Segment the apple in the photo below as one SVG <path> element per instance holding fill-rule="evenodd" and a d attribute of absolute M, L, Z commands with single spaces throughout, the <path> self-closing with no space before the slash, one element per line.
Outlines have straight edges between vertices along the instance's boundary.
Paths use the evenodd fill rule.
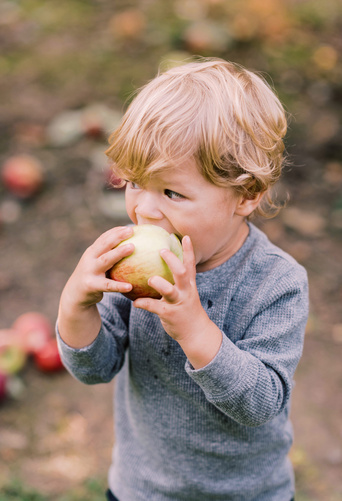
<path fill-rule="evenodd" d="M 114 265 L 109 271 L 109 277 L 116 281 L 132 283 L 133 288 L 130 292 L 123 294 L 130 299 L 133 300 L 139 297 L 150 297 L 158 299 L 161 297 L 157 291 L 148 285 L 148 279 L 153 276 L 159 275 L 173 284 L 174 282 L 172 272 L 160 255 L 160 251 L 165 248 L 171 250 L 181 261 L 183 256 L 181 243 L 175 234 L 169 234 L 164 228 L 149 224 L 133 226 L 133 235 L 119 244 L 118 247 L 129 243 L 133 243 L 135 248 L 132 254 L 124 258 Z"/>
<path fill-rule="evenodd" d="M 4 373 L 0 372 L 0 402 L 5 399 L 5 398 L 7 394 L 7 377 Z"/>
<path fill-rule="evenodd" d="M 41 313 L 32 311 L 25 313 L 19 316 L 12 325 L 12 329 L 17 332 L 18 344 L 29 354 L 33 354 L 45 346 L 53 337 L 53 328 L 49 319 Z"/>
<path fill-rule="evenodd" d="M 0 372 L 6 375 L 14 374 L 20 371 L 24 366 L 26 362 L 27 357 L 25 351 L 20 347 L 16 345 L 7 345 L 9 346 L 4 346 L 0 348 Z"/>
<path fill-rule="evenodd" d="M 41 189 L 43 182 L 43 172 L 41 163 L 38 159 L 30 155 L 15 155 L 7 159 L 3 165 L 1 174 L 2 180 L 6 188 L 17 197 L 24 199 L 32 197 Z"/>
<path fill-rule="evenodd" d="M 18 337 L 18 331 L 12 328 L 10 329 L 0 329 L 0 350 L 5 347 L 13 345 L 17 345 L 20 344 Z"/>
<path fill-rule="evenodd" d="M 58 348 L 57 341 L 54 337 L 46 344 L 41 348 L 35 352 L 34 356 L 34 360 L 36 367 L 40 370 L 44 372 L 56 372 L 64 368 L 61 359 Z"/>

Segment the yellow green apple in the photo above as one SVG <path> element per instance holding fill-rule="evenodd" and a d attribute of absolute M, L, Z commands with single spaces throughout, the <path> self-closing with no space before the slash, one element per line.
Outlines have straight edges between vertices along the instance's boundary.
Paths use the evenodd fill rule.
<path fill-rule="evenodd" d="M 134 243 L 134 250 L 132 254 L 124 258 L 114 265 L 109 272 L 109 277 L 116 281 L 127 282 L 133 285 L 133 289 L 129 293 L 123 294 L 130 299 L 133 300 L 139 297 L 151 297 L 157 299 L 161 297 L 157 291 L 148 285 L 148 279 L 153 276 L 160 276 L 173 284 L 174 281 L 172 273 L 165 261 L 161 257 L 159 252 L 163 249 L 167 249 L 173 252 L 181 261 L 183 256 L 181 242 L 175 234 L 170 234 L 164 229 L 158 226 L 149 224 L 137 225 L 133 227 L 133 235 L 119 244 L 121 246 L 130 243 Z"/>
<path fill-rule="evenodd" d="M 0 372 L 6 375 L 14 374 L 20 371 L 24 366 L 26 362 L 27 356 L 23 349 L 18 346 L 14 345 L 9 345 L 7 346 L 2 346 L 0 349 Z"/>

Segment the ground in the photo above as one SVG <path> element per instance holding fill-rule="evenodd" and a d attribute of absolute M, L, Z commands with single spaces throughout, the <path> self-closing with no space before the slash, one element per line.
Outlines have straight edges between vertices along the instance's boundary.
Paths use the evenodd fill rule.
<path fill-rule="evenodd" d="M 42 191 L 30 200 L 18 200 L 1 185 L 0 218 L 1 267 L 0 272 L 0 328 L 8 328 L 19 314 L 33 310 L 42 312 L 55 322 L 61 290 L 85 248 L 107 228 L 127 222 L 122 205 L 122 193 L 106 187 L 105 133 L 79 131 L 70 115 L 64 118 L 69 134 L 65 140 L 58 138 L 51 125 L 62 112 L 73 110 L 79 113 L 100 102 L 114 123 L 131 91 L 153 76 L 164 54 L 172 52 L 174 57 L 202 50 L 189 39 L 189 15 L 177 1 L 177 16 L 162 9 L 158 2 L 145 2 L 143 11 L 135 8 L 140 2 L 131 2 L 130 18 L 118 20 L 108 1 L 95 2 L 96 8 L 89 2 L 57 3 L 35 1 L 22 6 L 7 1 L 3 9 L 1 42 L 5 55 L 0 61 L 5 78 L 1 82 L 0 159 L 2 163 L 11 155 L 28 152 L 43 163 L 45 182 Z M 273 241 L 296 258 L 308 271 L 310 290 L 310 313 L 303 355 L 295 376 L 292 411 L 295 440 L 291 455 L 295 467 L 299 501 L 337 501 L 342 499 L 342 427 L 341 423 L 342 345 L 342 271 L 341 267 L 342 199 L 342 154 L 340 145 L 341 97 L 339 54 L 341 41 L 337 34 L 339 11 L 333 14 L 334 2 L 330 2 L 324 19 L 320 18 L 313 1 L 308 11 L 290 11 L 296 30 L 301 23 L 300 39 L 280 40 L 278 36 L 289 37 L 288 33 L 278 19 L 277 44 L 273 39 L 276 35 L 260 22 L 245 41 L 212 40 L 212 47 L 201 51 L 218 52 L 221 57 L 234 58 L 271 74 L 293 115 L 287 144 L 291 162 L 278 186 L 280 199 L 290 192 L 289 204 L 275 219 L 257 223 Z M 19 376 L 23 388 L 19 395 L 0 404 L 0 500 L 21 499 L 75 500 L 102 499 L 113 441 L 112 422 L 112 400 L 113 384 L 88 387 L 76 381 L 66 372 L 51 375 L 41 374 L 30 362 Z M 247 2 L 243 15 L 251 21 L 252 2 Z M 211 22 L 218 23 L 219 16 L 213 10 Z M 291 23 L 285 11 L 280 19 Z M 128 26 L 123 35 L 118 28 L 123 25 Z M 124 11 L 124 3 L 120 1 L 117 10 Z M 218 10 L 222 2 L 211 2 Z"/>

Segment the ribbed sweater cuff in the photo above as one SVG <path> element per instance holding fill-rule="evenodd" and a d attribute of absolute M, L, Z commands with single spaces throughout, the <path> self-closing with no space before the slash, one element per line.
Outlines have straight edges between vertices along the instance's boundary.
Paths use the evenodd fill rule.
<path fill-rule="evenodd" d="M 238 394 L 243 391 L 243 387 L 249 387 L 251 379 L 255 383 L 258 373 L 258 361 L 249 353 L 239 349 L 230 341 L 226 335 L 223 335 L 222 343 L 219 351 L 211 362 L 203 368 L 197 370 L 192 367 L 188 360 L 185 365 L 185 369 L 190 376 L 203 390 L 209 400 L 216 400 L 231 395 Z"/>
<path fill-rule="evenodd" d="M 70 347 L 69 345 L 65 343 L 61 337 L 58 329 L 58 325 L 56 325 L 56 330 L 57 340 L 62 359 L 66 367 L 83 367 L 87 368 L 92 367 L 96 367 L 100 369 L 103 365 L 103 347 L 106 343 L 106 336 L 102 327 L 94 342 L 85 347 L 79 349 Z"/>

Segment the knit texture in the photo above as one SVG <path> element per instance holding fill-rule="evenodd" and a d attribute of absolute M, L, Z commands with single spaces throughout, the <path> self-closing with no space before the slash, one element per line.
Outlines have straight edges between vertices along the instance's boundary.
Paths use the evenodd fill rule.
<path fill-rule="evenodd" d="M 108 382 L 115 376 L 115 440 L 112 465 L 109 472 L 109 486 L 120 501 L 289 501 L 294 495 L 293 471 L 287 455 L 292 443 L 292 428 L 289 419 L 289 407 L 294 373 L 302 352 L 304 333 L 308 312 L 307 276 L 305 270 L 290 256 L 272 244 L 260 230 L 251 223 L 249 235 L 241 249 L 225 263 L 212 270 L 197 274 L 197 284 L 202 304 L 209 316 L 223 332 L 223 341 L 217 356 L 204 368 L 195 371 L 178 344 L 163 330 L 158 316 L 133 307 L 131 302 L 120 294 L 106 294 L 98 307 L 103 321 L 100 333 L 91 345 L 80 350 L 70 348 L 58 338 L 64 364 L 76 378 L 88 384 Z"/>

